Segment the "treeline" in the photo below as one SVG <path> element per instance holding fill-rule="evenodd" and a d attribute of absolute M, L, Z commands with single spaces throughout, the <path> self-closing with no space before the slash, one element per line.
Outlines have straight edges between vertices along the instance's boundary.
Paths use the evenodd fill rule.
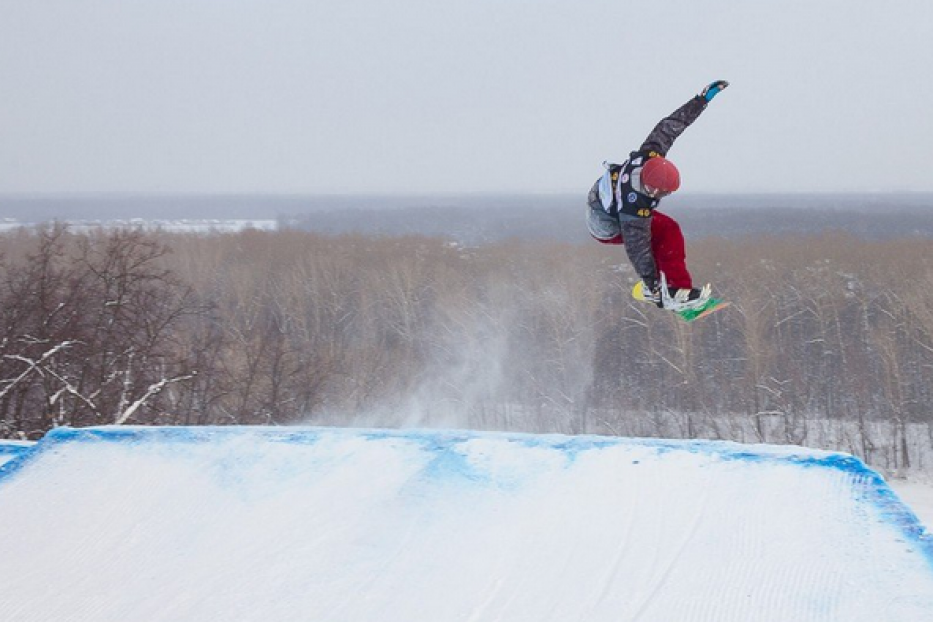
<path fill-rule="evenodd" d="M 584 244 L 506 242 L 470 248 L 432 237 L 327 236 L 291 231 L 205 236 L 115 231 L 76 235 L 61 226 L 0 237 L 0 435 L 11 438 L 36 438 L 52 427 L 112 424 L 262 424 L 411 425 L 574 433 L 627 434 L 797 443 L 851 451 L 884 468 L 930 468 L 933 423 L 933 240 L 911 239 L 871 242 L 846 236 L 697 241 L 689 246 L 691 268 L 697 280 L 710 280 L 733 307 L 690 326 L 631 300 L 628 293 L 634 278 L 620 249 Z"/>

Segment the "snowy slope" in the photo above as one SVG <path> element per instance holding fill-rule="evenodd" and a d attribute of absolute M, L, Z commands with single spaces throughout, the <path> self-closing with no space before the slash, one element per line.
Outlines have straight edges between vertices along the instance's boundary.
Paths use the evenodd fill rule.
<path fill-rule="evenodd" d="M 4 620 L 268 620 L 403 621 L 488 620 L 737 621 L 868 621 L 929 622 L 933 617 L 933 545 L 914 517 L 875 473 L 847 455 L 792 448 L 713 443 L 455 432 L 242 428 L 104 428 L 54 431 L 22 458 L 0 466 L 0 606 Z"/>
<path fill-rule="evenodd" d="M 892 480 L 888 483 L 895 492 L 910 508 L 917 516 L 922 524 L 928 529 L 933 528 L 933 485 L 927 481 Z"/>

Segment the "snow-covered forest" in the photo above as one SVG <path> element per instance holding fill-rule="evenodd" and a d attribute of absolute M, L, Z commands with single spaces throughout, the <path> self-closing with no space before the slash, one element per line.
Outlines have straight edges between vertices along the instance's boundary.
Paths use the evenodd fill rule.
<path fill-rule="evenodd" d="M 835 233 L 789 238 L 704 239 L 689 243 L 690 266 L 697 280 L 712 280 L 717 292 L 734 303 L 730 309 L 689 326 L 656 309 L 633 302 L 628 293 L 635 278 L 619 248 L 551 241 L 502 241 L 469 248 L 438 237 L 346 235 L 334 236 L 294 231 L 201 235 L 118 230 L 74 233 L 59 225 L 4 234 L 0 267 L 0 436 L 35 440 L 50 428 L 115 423 L 417 425 L 548 432 L 614 434 L 792 443 L 853 452 L 883 470 L 933 470 L 933 240 L 914 238 L 867 241 Z"/>

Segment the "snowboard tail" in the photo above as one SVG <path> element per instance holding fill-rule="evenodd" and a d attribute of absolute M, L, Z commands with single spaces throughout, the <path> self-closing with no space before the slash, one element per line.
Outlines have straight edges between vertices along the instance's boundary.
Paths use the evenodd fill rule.
<path fill-rule="evenodd" d="M 688 309 L 674 312 L 679 318 L 688 323 L 691 323 L 699 319 L 707 316 L 719 310 L 729 306 L 730 302 L 714 298 L 710 298 L 703 306 L 693 309 Z"/>

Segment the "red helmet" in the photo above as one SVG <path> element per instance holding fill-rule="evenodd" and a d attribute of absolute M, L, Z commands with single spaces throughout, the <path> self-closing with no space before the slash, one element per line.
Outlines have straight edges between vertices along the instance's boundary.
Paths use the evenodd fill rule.
<path fill-rule="evenodd" d="M 680 175 L 678 170 L 674 164 L 662 156 L 657 156 L 648 159 L 642 168 L 641 177 L 641 184 L 666 193 L 670 193 L 676 191 L 680 185 Z"/>

